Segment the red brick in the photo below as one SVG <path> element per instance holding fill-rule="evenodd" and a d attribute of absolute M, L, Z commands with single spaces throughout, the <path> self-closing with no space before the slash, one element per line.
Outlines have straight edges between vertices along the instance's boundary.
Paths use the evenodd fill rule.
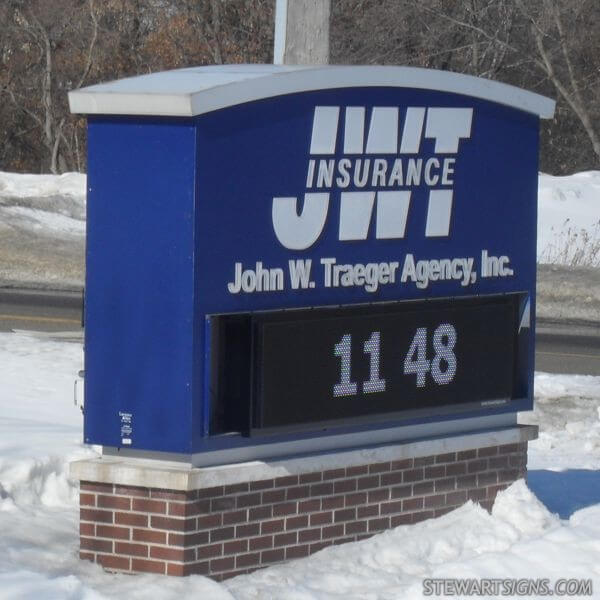
<path fill-rule="evenodd" d="M 382 503 L 380 507 L 380 515 L 386 515 L 401 512 L 404 500 L 391 501 L 393 502 Z"/>
<path fill-rule="evenodd" d="M 466 489 L 474 487 L 477 485 L 477 475 L 465 475 L 467 476 L 457 477 L 456 482 L 456 489 Z"/>
<path fill-rule="evenodd" d="M 306 500 L 298 503 L 298 513 L 309 513 L 319 511 L 321 510 L 321 499 L 312 499 L 310 500 Z"/>
<path fill-rule="evenodd" d="M 299 484 L 299 479 L 298 475 L 290 475 L 292 476 L 287 476 L 276 478 L 274 481 L 276 487 L 287 487 Z"/>
<path fill-rule="evenodd" d="M 270 490 L 262 492 L 262 503 L 265 504 L 276 503 L 281 502 L 285 500 L 285 496 L 286 490 L 284 489 L 273 489 L 275 490 Z"/>
<path fill-rule="evenodd" d="M 196 492 L 190 492 L 173 490 L 155 489 L 151 489 L 151 497 L 157 499 L 176 501 L 184 502 L 193 500 L 196 496 Z"/>
<path fill-rule="evenodd" d="M 288 547 L 285 550 L 286 560 L 296 559 L 305 557 L 309 555 L 309 545 L 300 545 Z"/>
<path fill-rule="evenodd" d="M 412 511 L 419 510 L 423 508 L 423 498 L 419 497 L 407 498 L 403 500 L 403 510 L 409 512 L 407 511 Z"/>
<path fill-rule="evenodd" d="M 109 526 L 111 525 L 97 525 L 96 530 L 96 537 L 106 538 L 126 540 L 130 540 L 130 531 L 128 528 Z"/>
<path fill-rule="evenodd" d="M 113 542 L 110 540 L 101 540 L 96 538 L 92 538 L 80 537 L 80 548 L 84 550 L 107 553 L 113 553 Z"/>
<path fill-rule="evenodd" d="M 503 455 L 501 456 L 497 456 L 489 458 L 489 465 L 490 469 L 498 469 L 507 468 L 509 465 L 509 455 Z"/>
<path fill-rule="evenodd" d="M 521 474 L 519 470 L 515 469 L 510 470 L 502 470 L 498 471 L 498 483 L 507 482 L 511 482 L 515 481 L 520 478 Z"/>
<path fill-rule="evenodd" d="M 168 507 L 168 514 L 171 516 L 187 517 L 210 512 L 210 500 L 206 499 L 204 500 L 185 503 L 173 502 L 169 502 Z"/>
<path fill-rule="evenodd" d="M 326 483 L 314 484 L 310 486 L 310 496 L 324 496 L 333 494 L 333 482 L 324 482 Z"/>
<path fill-rule="evenodd" d="M 260 560 L 261 556 L 259 552 L 252 553 L 239 555 L 235 559 L 236 568 L 245 568 L 253 566 L 260 564 Z"/>
<path fill-rule="evenodd" d="M 475 449 L 471 450 L 467 450 L 459 452 L 456 455 L 456 460 L 470 460 L 476 458 L 477 453 Z"/>
<path fill-rule="evenodd" d="M 502 445 L 498 446 L 498 453 L 501 454 L 509 454 L 517 452 L 522 449 L 521 448 L 519 444 L 515 443 L 516 444 L 510 444 Z"/>
<path fill-rule="evenodd" d="M 381 485 L 385 486 L 394 485 L 402 482 L 403 478 L 403 471 L 394 471 L 394 472 L 382 474 L 381 477 Z"/>
<path fill-rule="evenodd" d="M 80 493 L 80 506 L 90 506 L 94 507 L 96 504 L 96 498 L 95 494 Z"/>
<path fill-rule="evenodd" d="M 356 508 L 347 508 L 345 509 L 338 510 L 334 512 L 334 523 L 344 522 L 356 519 Z"/>
<path fill-rule="evenodd" d="M 222 511 L 232 510 L 236 508 L 236 497 L 232 496 L 227 497 L 220 497 L 211 499 L 210 504 L 210 511 L 214 513 Z"/>
<path fill-rule="evenodd" d="M 177 548 L 156 546 L 150 546 L 150 558 L 160 559 L 168 561 L 183 562 L 190 562 L 194 560 L 196 556 L 196 550 L 192 548 L 185 549 L 181 548 Z"/>
<path fill-rule="evenodd" d="M 166 566 L 164 562 L 160 561 L 156 561 L 144 560 L 137 558 L 132 559 L 131 569 L 134 571 L 151 573 L 158 574 L 165 574 L 166 570 Z"/>
<path fill-rule="evenodd" d="M 131 510 L 131 499 L 126 497 L 122 497 L 102 495 L 97 495 L 97 506 L 100 508 L 109 508 L 123 510 Z"/>
<path fill-rule="evenodd" d="M 421 521 L 435 517 L 434 516 L 434 512 L 432 511 L 421 511 L 423 512 L 412 513 L 412 519 L 413 523 L 421 522 Z"/>
<path fill-rule="evenodd" d="M 348 536 L 350 537 L 340 538 L 336 539 L 332 541 L 332 545 L 339 545 L 352 542 L 355 540 L 352 536 Z"/>
<path fill-rule="evenodd" d="M 433 465 L 435 461 L 435 456 L 427 456 L 423 457 L 420 457 L 414 458 L 414 467 L 421 467 Z"/>
<path fill-rule="evenodd" d="M 375 474 L 387 472 L 391 470 L 391 462 L 387 462 L 377 463 L 369 465 L 369 474 Z"/>
<path fill-rule="evenodd" d="M 370 476 L 359 478 L 357 481 L 357 490 L 363 490 L 371 488 L 376 488 L 380 486 L 380 475 L 371 475 Z"/>
<path fill-rule="evenodd" d="M 283 561 L 285 557 L 285 551 L 282 547 L 270 550 L 266 550 L 261 553 L 261 563 L 266 564 L 270 564 Z"/>
<path fill-rule="evenodd" d="M 467 471 L 467 466 L 465 462 L 458 462 L 450 464 L 445 466 L 446 470 L 446 475 L 449 476 L 465 475 Z"/>
<path fill-rule="evenodd" d="M 327 547 L 331 546 L 331 542 L 327 541 L 323 542 L 320 542 L 314 543 L 310 545 L 309 550 L 310 554 L 313 554 Z"/>
<path fill-rule="evenodd" d="M 88 509 L 80 508 L 80 520 L 83 521 L 99 522 L 104 523 L 113 523 L 113 512 L 109 511 L 105 511 L 92 509 Z"/>
<path fill-rule="evenodd" d="M 115 485 L 114 494 L 117 495 L 133 496 L 138 497 L 150 497 L 150 489 L 145 487 L 133 486 Z"/>
<path fill-rule="evenodd" d="M 456 487 L 456 478 L 447 478 L 441 479 L 435 481 L 434 485 L 435 489 L 435 492 L 438 492 L 454 490 Z"/>
<path fill-rule="evenodd" d="M 404 525 L 412 524 L 413 513 L 407 513 L 409 514 L 392 515 L 390 518 L 390 526 L 393 528 Z"/>
<path fill-rule="evenodd" d="M 372 519 L 368 521 L 368 531 L 371 532 L 382 531 L 389 528 L 390 521 L 389 517 L 380 518 Z"/>
<path fill-rule="evenodd" d="M 480 472 L 488 469 L 488 463 L 487 459 L 476 459 L 478 460 L 469 461 L 467 464 L 467 470 L 469 474 Z"/>
<path fill-rule="evenodd" d="M 446 494 L 446 502 L 448 506 L 455 505 L 459 505 L 464 504 L 467 500 L 467 494 L 465 490 L 461 490 L 463 491 L 458 491 Z"/>
<path fill-rule="evenodd" d="M 393 471 L 398 470 L 402 470 L 409 469 L 413 468 L 414 462 L 412 458 L 402 459 L 396 461 L 392 461 L 391 468 Z"/>
<path fill-rule="evenodd" d="M 130 565 L 131 559 L 127 557 L 111 555 L 99 554 L 97 557 L 96 562 L 102 565 L 105 569 L 109 569 L 126 570 L 126 571 L 130 570 Z"/>
<path fill-rule="evenodd" d="M 80 560 L 85 560 L 89 561 L 94 562 L 95 558 L 95 554 L 86 552 L 81 552 L 80 550 L 79 555 Z"/>
<path fill-rule="evenodd" d="M 242 553 L 248 551 L 248 542 L 247 538 L 242 540 L 236 540 L 224 543 L 223 546 L 223 552 L 225 555 Z"/>
<path fill-rule="evenodd" d="M 498 446 L 490 446 L 492 447 L 487 447 L 479 448 L 478 451 L 478 457 L 482 457 L 481 458 L 485 457 L 496 456 L 498 453 Z"/>
<path fill-rule="evenodd" d="M 80 535 L 92 537 L 95 536 L 95 529 L 96 525 L 93 523 L 80 523 L 79 529 Z"/>
<path fill-rule="evenodd" d="M 80 490 L 83 491 L 99 493 L 112 494 L 113 490 L 113 484 L 99 483 L 90 482 L 84 481 L 80 481 Z"/>
<path fill-rule="evenodd" d="M 494 500 L 498 492 L 506 489 L 508 484 L 501 484 L 499 485 L 491 486 L 487 488 L 487 498 L 489 499 Z"/>
<path fill-rule="evenodd" d="M 334 494 L 342 494 L 355 491 L 357 488 L 357 480 L 353 478 L 351 479 L 345 479 L 334 482 Z"/>
<path fill-rule="evenodd" d="M 345 535 L 354 535 L 359 534 L 366 533 L 367 529 L 367 521 L 363 520 L 357 521 L 349 522 L 345 524 Z"/>
<path fill-rule="evenodd" d="M 344 497 L 341 495 L 337 496 L 334 496 L 322 498 L 321 505 L 323 510 L 328 510 L 342 508 L 344 505 Z"/>
<path fill-rule="evenodd" d="M 527 462 L 527 456 L 522 454 L 516 454 L 514 455 L 510 455 L 508 456 L 509 460 L 509 463 L 511 467 L 522 467 L 526 466 Z"/>
<path fill-rule="evenodd" d="M 250 551 L 269 549 L 273 547 L 273 535 L 265 535 L 267 536 L 262 536 L 255 538 L 250 538 L 248 547 Z"/>
<path fill-rule="evenodd" d="M 158 529 L 164 529 L 174 531 L 193 531 L 196 527 L 196 519 L 180 519 L 157 516 L 151 516 L 151 527 Z"/>
<path fill-rule="evenodd" d="M 308 515 L 299 515 L 301 516 L 289 517 L 286 520 L 286 531 L 307 527 L 309 522 L 309 518 Z"/>
<path fill-rule="evenodd" d="M 240 538 L 247 537 L 255 536 L 259 534 L 260 530 L 260 523 L 250 523 L 252 524 L 237 525 L 236 530 L 236 537 Z"/>
<path fill-rule="evenodd" d="M 345 469 L 332 469 L 334 470 L 330 470 L 324 471 L 322 476 L 323 480 L 324 481 L 328 480 L 344 478 L 345 476 Z"/>
<path fill-rule="evenodd" d="M 226 527 L 215 529 L 210 532 L 210 543 L 233 539 L 235 536 L 235 528 L 232 526 Z"/>
<path fill-rule="evenodd" d="M 270 519 L 273 515 L 273 507 L 270 505 L 266 506 L 260 506 L 252 508 L 248 510 L 248 521 L 255 521 L 259 520 Z"/>
<path fill-rule="evenodd" d="M 244 483 L 231 484 L 224 487 L 224 494 L 227 495 L 237 494 L 244 493 L 249 491 L 249 483 L 243 482 Z"/>
<path fill-rule="evenodd" d="M 170 576 L 181 577 L 186 576 L 191 574 L 190 572 L 189 565 L 185 564 L 171 563 L 167 563 L 167 575 Z"/>
<path fill-rule="evenodd" d="M 209 561 L 202 561 L 198 562 L 185 566 L 187 567 L 188 574 L 207 575 L 210 573 Z"/>
<path fill-rule="evenodd" d="M 287 503 L 278 504 L 273 506 L 273 517 L 281 516 L 285 516 L 295 514 L 297 514 L 297 502 L 289 502 Z"/>
<path fill-rule="evenodd" d="M 197 527 L 199 530 L 204 529 L 208 529 L 222 526 L 222 514 L 212 514 L 210 515 L 202 516 L 198 517 L 197 522 Z"/>
<path fill-rule="evenodd" d="M 486 499 L 487 495 L 486 494 L 486 489 L 475 488 L 467 491 L 467 498 L 472 501 L 478 503 Z"/>
<path fill-rule="evenodd" d="M 198 499 L 209 499 L 221 496 L 224 494 L 224 486 L 215 486 L 217 487 L 207 488 L 197 490 L 196 495 Z"/>
<path fill-rule="evenodd" d="M 213 544 L 209 545 L 202 546 L 197 549 L 197 559 L 207 559 L 221 556 L 223 553 L 223 544 Z"/>
<path fill-rule="evenodd" d="M 332 523 L 333 517 L 333 513 L 329 511 L 323 512 L 310 515 L 310 526 L 324 525 Z"/>
<path fill-rule="evenodd" d="M 167 544 L 167 536 L 166 532 L 162 531 L 158 531 L 146 529 L 133 529 L 132 534 L 132 540 L 134 541 L 155 543 L 156 544 Z"/>
<path fill-rule="evenodd" d="M 435 457 L 435 462 L 436 464 L 443 463 L 448 463 L 453 462 L 457 460 L 457 454 L 453 452 L 454 453 L 448 453 L 437 455 Z"/>
<path fill-rule="evenodd" d="M 148 516 L 143 514 L 126 513 L 122 512 L 116 512 L 114 518 L 116 524 L 123 525 L 127 525 L 137 527 L 148 527 Z"/>
<path fill-rule="evenodd" d="M 388 500 L 390 495 L 390 490 L 387 488 L 381 488 L 383 489 L 373 490 L 368 492 L 368 504 L 383 502 Z M 351 496 L 347 496 L 347 503 L 349 498 Z M 360 502 L 360 504 L 364 504 L 366 502 Z"/>
<path fill-rule="evenodd" d="M 278 519 L 267 521 L 261 522 L 261 534 L 267 534 L 278 533 L 284 530 L 285 521 L 282 517 L 282 519 Z"/>
<path fill-rule="evenodd" d="M 424 508 L 436 508 L 440 507 L 445 506 L 446 502 L 446 498 L 445 494 L 441 494 L 437 495 L 429 496 L 424 498 Z"/>
<path fill-rule="evenodd" d="M 345 506 L 348 507 L 360 505 L 367 503 L 367 493 L 362 492 L 360 493 L 348 494 L 345 498 Z M 387 495 L 389 492 L 386 490 L 379 490 Z"/>
<path fill-rule="evenodd" d="M 368 465 L 358 465 L 360 466 L 346 467 L 346 477 L 355 477 L 368 474 Z"/>
<path fill-rule="evenodd" d="M 434 512 L 434 516 L 437 517 L 442 516 L 451 512 L 456 509 L 454 508 L 456 507 L 440 507 L 442 508 L 435 509 Z"/>
<path fill-rule="evenodd" d="M 247 494 L 241 495 L 237 497 L 236 506 L 238 508 L 242 508 L 260 505 L 261 503 L 261 492 L 254 492 Z"/>
<path fill-rule="evenodd" d="M 223 514 L 223 525 L 227 525 L 240 523 L 248 521 L 248 511 L 245 509 L 236 511 Z"/>
<path fill-rule="evenodd" d="M 357 507 L 357 518 L 360 519 L 373 517 L 379 515 L 379 504 L 370 505 L 362 506 Z"/>
<path fill-rule="evenodd" d="M 274 484 L 274 480 L 270 479 L 268 480 L 263 480 L 251 482 L 249 484 L 249 491 L 260 491 L 269 489 L 273 488 Z"/>
<path fill-rule="evenodd" d="M 323 527 L 322 532 L 322 539 L 326 539 L 344 536 L 344 525 L 342 524 L 330 525 L 332 526 Z"/>
<path fill-rule="evenodd" d="M 214 559 L 210 561 L 210 571 L 213 572 L 226 571 L 234 569 L 235 561 L 233 556 L 229 556 L 224 558 Z"/>
<path fill-rule="evenodd" d="M 115 542 L 115 553 L 133 556 L 144 557 L 148 557 L 148 546 L 144 544 L 129 543 L 123 542 Z"/>
<path fill-rule="evenodd" d="M 403 472 L 403 482 L 415 482 L 420 481 L 424 479 L 424 470 L 421 466 L 421 468 L 417 468 L 409 470 Z"/>
<path fill-rule="evenodd" d="M 322 472 L 315 472 L 313 473 L 307 473 L 299 475 L 299 484 L 304 484 L 311 483 L 320 482 L 322 478 Z"/>
<path fill-rule="evenodd" d="M 437 465 L 424 468 L 424 473 L 425 479 L 435 479 L 445 477 L 446 473 L 446 469 L 448 465 L 443 464 L 441 465 Z"/>
<path fill-rule="evenodd" d="M 289 545 L 296 544 L 297 540 L 297 531 L 292 531 L 294 532 L 290 532 L 279 534 L 274 536 L 274 544 L 276 547 L 285 546 Z"/>
<path fill-rule="evenodd" d="M 426 481 L 424 482 L 414 484 L 413 489 L 413 495 L 423 495 L 433 493 L 434 489 L 434 481 Z"/>
<path fill-rule="evenodd" d="M 298 543 L 314 542 L 320 540 L 321 540 L 321 528 L 316 528 L 312 529 L 308 529 L 298 532 Z"/>
<path fill-rule="evenodd" d="M 412 485 L 401 486 L 395 487 L 391 489 L 391 498 L 394 499 L 408 497 L 412 495 Z"/>
<path fill-rule="evenodd" d="M 477 486 L 482 488 L 497 483 L 497 473 L 494 471 L 490 471 L 482 473 L 477 475 Z"/>
<path fill-rule="evenodd" d="M 201 531 L 199 532 L 187 534 L 173 533 L 172 532 L 168 534 L 168 545 L 177 546 L 189 547 L 208 544 L 209 540 L 209 531 Z"/>

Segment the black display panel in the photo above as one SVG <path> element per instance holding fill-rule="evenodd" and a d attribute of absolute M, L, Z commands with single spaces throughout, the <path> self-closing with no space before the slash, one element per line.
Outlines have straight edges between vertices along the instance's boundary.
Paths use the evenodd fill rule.
<path fill-rule="evenodd" d="M 474 405 L 480 407 L 501 404 L 512 399 L 515 362 L 517 299 L 514 295 L 488 299 L 416 302 L 390 305 L 263 314 L 253 318 L 254 338 L 254 355 L 252 370 L 254 377 L 252 428 L 256 430 L 333 423 L 343 423 L 380 417 L 447 413 Z"/>

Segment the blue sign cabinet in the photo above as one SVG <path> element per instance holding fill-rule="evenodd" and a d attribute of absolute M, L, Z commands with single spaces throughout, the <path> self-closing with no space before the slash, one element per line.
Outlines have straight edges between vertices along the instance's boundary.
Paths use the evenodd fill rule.
<path fill-rule="evenodd" d="M 397 67 L 284 67 L 248 65 L 186 69 L 94 86 L 70 93 L 71 111 L 88 115 L 88 212 L 85 323 L 85 442 L 120 449 L 193 455 L 223 448 L 240 448 L 421 423 L 431 423 L 531 409 L 533 393 L 537 180 L 539 120 L 553 115 L 553 101 L 510 86 L 456 74 Z"/>

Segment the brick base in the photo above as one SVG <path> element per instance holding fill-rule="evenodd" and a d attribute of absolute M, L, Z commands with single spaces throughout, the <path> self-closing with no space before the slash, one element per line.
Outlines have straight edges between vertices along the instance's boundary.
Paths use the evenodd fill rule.
<path fill-rule="evenodd" d="M 472 499 L 490 511 L 497 493 L 526 474 L 527 442 L 523 442 L 428 456 L 368 464 L 187 491 L 178 491 L 82 481 L 80 521 L 81 558 L 97 562 L 110 571 L 147 572 L 179 576 L 199 573 L 219 580 L 287 560 L 304 557 L 330 545 L 360 540 L 390 528 L 442 515 Z"/>

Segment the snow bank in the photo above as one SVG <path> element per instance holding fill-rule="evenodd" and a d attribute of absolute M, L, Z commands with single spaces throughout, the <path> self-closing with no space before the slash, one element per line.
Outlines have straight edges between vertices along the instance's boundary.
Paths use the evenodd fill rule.
<path fill-rule="evenodd" d="M 177 600 L 196 597 L 214 600 L 340 600 L 384 600 L 422 597 L 424 578 L 547 578 L 552 585 L 559 577 L 593 579 L 597 598 L 600 590 L 600 494 L 594 496 L 597 471 L 590 471 L 588 500 L 564 521 L 547 509 L 521 480 L 499 495 L 491 515 L 472 502 L 440 518 L 392 530 L 357 543 L 328 548 L 308 558 L 275 566 L 219 584 L 199 576 L 181 579 L 144 575 L 134 576 L 105 574 L 100 567 L 78 560 L 78 515 L 76 482 L 67 480 L 67 465 L 69 460 L 94 453 L 81 445 L 81 414 L 72 404 L 72 382 L 82 363 L 82 344 L 54 341 L 29 335 L 0 333 L 0 362 L 3 366 L 3 383 L 0 392 L 0 600 L 46 599 L 91 600 L 117 599 L 140 600 Z M 574 467 L 598 468 L 600 453 L 600 377 L 537 375 L 536 381 L 539 397 L 535 413 L 521 417 L 542 427 L 542 438 L 531 445 L 530 467 L 541 473 L 569 474 Z"/>
<path fill-rule="evenodd" d="M 563 177 L 557 177 L 541 174 L 539 178 L 538 208 L 538 262 L 585 267 L 600 267 L 600 171 L 590 171 Z"/>

